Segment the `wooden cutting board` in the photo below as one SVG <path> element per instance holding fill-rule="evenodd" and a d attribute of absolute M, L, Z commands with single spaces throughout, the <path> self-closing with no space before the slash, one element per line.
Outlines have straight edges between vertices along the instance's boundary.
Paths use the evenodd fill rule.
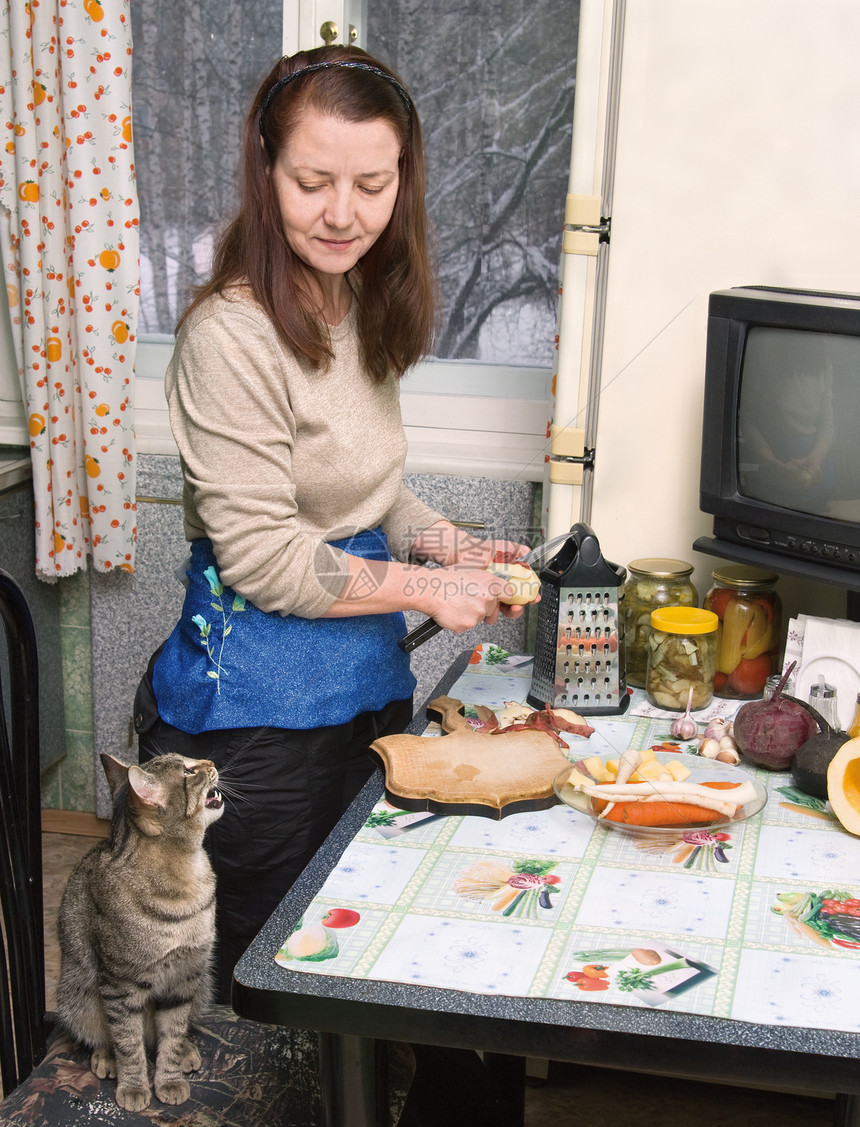
<path fill-rule="evenodd" d="M 382 737 L 370 745 L 384 766 L 386 798 L 392 803 L 408 810 L 427 810 L 440 814 L 485 816 L 498 819 L 512 813 L 548 808 L 558 802 L 553 787 L 553 780 L 569 761 L 553 737 L 545 731 L 527 730 L 500 735 L 476 732 L 462 714 L 462 702 L 449 697 L 438 697 L 427 706 L 428 718 L 439 720 L 447 734 L 438 738 L 401 734 Z"/>

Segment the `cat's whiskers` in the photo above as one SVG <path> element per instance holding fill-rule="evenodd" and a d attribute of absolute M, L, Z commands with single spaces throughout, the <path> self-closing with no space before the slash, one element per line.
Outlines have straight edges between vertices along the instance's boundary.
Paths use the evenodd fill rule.
<path fill-rule="evenodd" d="M 237 782 L 229 780 L 229 778 L 225 780 L 224 776 L 219 776 L 217 787 L 222 794 L 237 804 L 241 802 L 253 808 L 257 805 L 252 799 L 243 792 L 252 789 L 262 791 L 268 789 L 260 784 L 255 784 L 244 782 Z"/>
<path fill-rule="evenodd" d="M 218 773 L 217 780 L 212 785 L 221 792 L 222 796 L 226 797 L 236 804 L 243 803 L 252 808 L 256 808 L 256 803 L 248 795 L 242 792 L 253 790 L 264 791 L 268 789 L 264 785 L 242 781 L 230 780 L 229 775 Z M 154 753 L 153 758 L 159 758 L 166 754 L 170 754 L 169 749 L 155 744 L 153 748 Z"/>

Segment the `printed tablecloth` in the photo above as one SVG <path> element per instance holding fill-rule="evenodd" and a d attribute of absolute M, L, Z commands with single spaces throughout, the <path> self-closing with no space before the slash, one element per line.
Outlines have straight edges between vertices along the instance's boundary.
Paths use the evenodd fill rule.
<path fill-rule="evenodd" d="M 860 1021 L 860 840 L 842 829 L 824 803 L 794 790 L 790 776 L 749 768 L 769 789 L 763 812 L 722 832 L 681 832 L 666 842 L 621 834 L 564 805 L 501 819 L 407 814 L 380 801 L 274 959 L 292 970 L 511 996 L 588 999 L 596 1003 L 653 1006 L 760 1023 L 858 1031 Z M 697 743 L 672 741 L 667 719 L 637 714 L 645 695 L 635 690 L 627 714 L 590 720 L 597 730 L 588 738 L 568 736 L 571 760 L 674 742 L 680 755 L 693 754 Z M 524 701 L 530 685 L 531 663 L 484 644 L 449 694 L 467 704 L 501 709 L 506 701 Z"/>

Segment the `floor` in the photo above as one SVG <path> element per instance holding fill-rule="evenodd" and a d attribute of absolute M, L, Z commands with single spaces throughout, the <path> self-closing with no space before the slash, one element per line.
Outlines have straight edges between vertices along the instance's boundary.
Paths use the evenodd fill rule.
<path fill-rule="evenodd" d="M 832 1122 L 833 1102 L 826 1099 L 657 1077 L 550 1062 L 545 1079 L 532 1078 L 527 1086 L 525 1127 L 595 1127 L 607 1123 L 623 1123 L 625 1127 L 699 1127 L 704 1122 L 718 1122 L 721 1127 L 828 1127 Z M 94 838 L 46 832 L 43 837 L 47 999 L 48 1010 L 54 1008 L 55 989 L 59 968 L 55 923 L 60 897 L 69 873 L 78 858 L 94 844 Z M 542 1071 L 540 1062 L 536 1062 L 531 1071 Z"/>

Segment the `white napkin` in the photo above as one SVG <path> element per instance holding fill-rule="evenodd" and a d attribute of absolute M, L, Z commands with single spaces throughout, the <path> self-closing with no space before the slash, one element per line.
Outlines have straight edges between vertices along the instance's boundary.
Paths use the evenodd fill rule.
<path fill-rule="evenodd" d="M 731 719 L 745 701 L 714 696 L 708 706 L 700 710 L 691 712 L 692 718 L 699 724 L 707 724 L 714 718 Z M 666 710 L 654 705 L 647 699 L 630 707 L 629 715 L 658 719 L 674 720 L 682 716 L 683 712 Z"/>
<path fill-rule="evenodd" d="M 842 619 L 817 618 L 812 616 L 800 615 L 789 623 L 783 669 L 793 660 L 797 662 L 794 672 L 794 696 L 808 702 L 810 687 L 817 683 L 820 676 L 837 690 L 837 710 L 841 727 L 845 730 L 852 721 L 860 691 L 860 623 Z"/>

